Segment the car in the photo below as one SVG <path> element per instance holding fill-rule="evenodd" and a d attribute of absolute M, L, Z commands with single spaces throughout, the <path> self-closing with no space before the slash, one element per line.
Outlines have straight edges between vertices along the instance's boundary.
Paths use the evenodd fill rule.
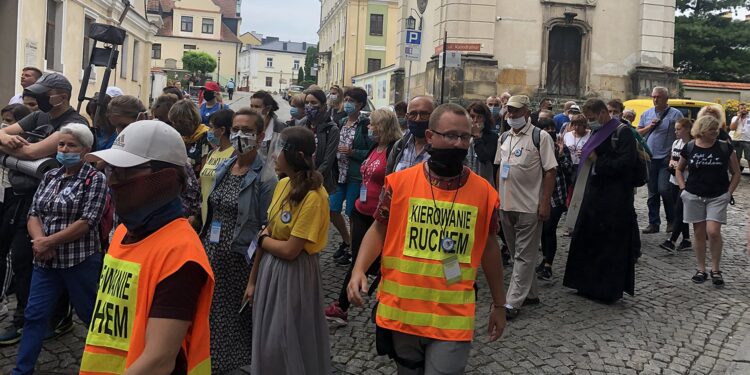
<path fill-rule="evenodd" d="M 302 86 L 294 85 L 290 85 L 286 91 L 286 96 L 285 100 L 286 100 L 291 103 L 292 98 L 297 95 L 303 93 L 304 89 Z"/>
<path fill-rule="evenodd" d="M 721 105 L 717 103 L 685 99 L 668 99 L 668 105 L 680 111 L 684 117 L 694 120 L 697 116 L 697 114 L 702 107 L 710 105 Z M 623 102 L 625 108 L 634 110 L 636 113 L 635 121 L 633 123 L 634 128 L 638 126 L 641 114 L 654 106 L 652 99 L 634 99 Z"/>

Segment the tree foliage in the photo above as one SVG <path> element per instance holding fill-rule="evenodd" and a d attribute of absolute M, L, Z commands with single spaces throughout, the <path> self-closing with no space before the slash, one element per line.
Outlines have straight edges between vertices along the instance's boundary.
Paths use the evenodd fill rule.
<path fill-rule="evenodd" d="M 204 73 L 213 72 L 216 68 L 217 64 L 214 57 L 205 52 L 193 51 L 187 51 L 182 58 L 183 68 L 195 74 L 198 73 Z"/>
<path fill-rule="evenodd" d="M 305 70 L 304 70 L 306 81 L 313 81 L 313 83 L 317 83 L 317 75 L 311 75 L 311 70 L 314 64 L 316 64 L 318 60 L 318 48 L 314 46 L 307 48 L 306 54 L 305 65 Z"/>
<path fill-rule="evenodd" d="M 721 12 L 730 9 L 735 6 L 744 5 L 745 0 L 678 0 L 677 5 L 682 14 L 676 17 L 675 24 L 675 65 L 682 78 L 722 81 L 731 81 L 750 82 L 750 23 L 721 16 Z"/>
<path fill-rule="evenodd" d="M 298 73 L 297 82 L 303 82 L 305 79 L 305 75 L 304 68 L 300 67 Z"/>

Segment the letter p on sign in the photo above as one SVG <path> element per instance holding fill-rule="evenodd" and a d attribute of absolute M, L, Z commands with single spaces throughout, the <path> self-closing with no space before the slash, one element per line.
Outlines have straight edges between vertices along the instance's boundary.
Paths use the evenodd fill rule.
<path fill-rule="evenodd" d="M 406 38 L 405 42 L 408 44 L 417 44 L 417 45 L 421 44 L 421 33 L 420 31 L 412 30 L 407 30 L 406 33 Z"/>

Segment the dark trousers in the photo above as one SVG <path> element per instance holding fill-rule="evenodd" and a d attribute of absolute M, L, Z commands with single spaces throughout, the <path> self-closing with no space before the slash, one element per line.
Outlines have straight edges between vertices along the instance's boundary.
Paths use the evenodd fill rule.
<path fill-rule="evenodd" d="M 33 253 L 31 241 L 27 228 L 27 216 L 33 197 L 32 195 L 15 195 L 11 194 L 5 196 L 5 211 L 0 222 L 0 260 L 4 260 L 10 252 L 12 270 L 15 281 L 15 291 L 17 302 L 17 307 L 14 313 L 13 325 L 18 328 L 24 327 L 24 312 L 28 301 L 33 269 Z M 53 327 L 68 315 L 68 296 L 65 292 L 61 297 L 52 316 L 51 327 Z"/>
<path fill-rule="evenodd" d="M 373 217 L 361 213 L 355 207 L 350 218 L 351 226 L 351 247 L 352 257 L 351 264 L 345 276 L 339 297 L 339 305 L 342 310 L 347 311 L 350 305 L 347 294 L 347 287 L 351 278 L 354 265 L 356 261 L 361 243 L 364 236 L 374 221 Z M 375 261 L 368 271 L 368 273 L 373 274 L 373 270 L 376 273 L 379 266 L 379 261 Z"/>
<path fill-rule="evenodd" d="M 551 207 L 550 216 L 543 224 L 541 242 L 543 257 L 545 263 L 552 264 L 556 253 L 557 241 L 557 227 L 562 215 L 566 210 L 566 206 L 562 205 L 558 207 Z"/>
<path fill-rule="evenodd" d="M 228 95 L 229 100 L 232 100 L 234 91 L 234 89 L 227 89 Z"/>
<path fill-rule="evenodd" d="M 672 184 L 669 181 L 670 174 L 667 167 L 670 158 L 664 158 L 660 159 L 652 159 L 650 165 L 648 185 L 648 198 L 647 202 L 648 210 L 649 224 L 659 227 L 660 223 L 660 201 L 664 204 L 665 215 L 668 223 L 673 223 L 674 203 L 671 187 Z"/>
<path fill-rule="evenodd" d="M 683 222 L 683 204 L 682 199 L 680 196 L 680 188 L 676 185 L 672 184 L 672 188 L 674 204 L 674 212 L 673 231 L 670 238 L 670 241 L 675 242 L 678 238 L 681 233 L 683 240 L 689 240 L 690 237 L 689 232 L 689 224 Z"/>

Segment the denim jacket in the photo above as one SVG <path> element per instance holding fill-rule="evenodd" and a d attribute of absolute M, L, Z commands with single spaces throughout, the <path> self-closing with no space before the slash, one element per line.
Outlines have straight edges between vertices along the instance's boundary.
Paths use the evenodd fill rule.
<path fill-rule="evenodd" d="M 241 184 L 238 200 L 238 216 L 233 230 L 231 250 L 240 254 L 245 254 L 250 244 L 256 237 L 262 226 L 267 224 L 267 212 L 278 180 L 274 177 L 263 182 L 260 177 L 260 173 L 265 163 L 264 157 L 257 155 Z M 214 184 L 211 189 L 211 194 L 230 170 L 237 159 L 236 155 L 218 164 L 216 168 L 216 176 Z M 201 238 L 209 235 L 213 214 L 213 208 L 209 201 L 207 219 L 201 232 Z"/>

